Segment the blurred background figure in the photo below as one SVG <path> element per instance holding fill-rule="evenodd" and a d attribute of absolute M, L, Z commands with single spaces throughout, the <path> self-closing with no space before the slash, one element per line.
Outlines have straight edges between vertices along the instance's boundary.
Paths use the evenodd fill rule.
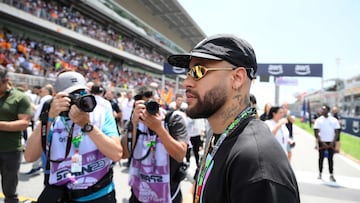
<path fill-rule="evenodd" d="M 184 102 L 184 98 L 183 94 L 179 93 L 178 92 L 175 96 L 175 100 L 170 103 L 169 105 L 169 109 L 172 110 L 179 110 L 184 112 L 187 108 L 187 104 L 188 103 Z"/>
<path fill-rule="evenodd" d="M 90 93 L 93 94 L 96 100 L 97 105 L 103 106 L 106 111 L 112 112 L 112 108 L 111 103 L 107 100 L 104 98 L 105 92 L 105 88 L 100 84 L 94 84 L 91 88 Z M 113 115 L 112 113 L 110 114 Z"/>
<path fill-rule="evenodd" d="M 264 110 L 260 117 L 261 118 L 259 119 L 263 121 L 268 120 L 268 118 L 269 112 L 272 106 L 272 104 L 270 103 L 266 103 L 264 107 Z"/>
<path fill-rule="evenodd" d="M 126 96 L 121 103 L 121 107 L 122 117 L 121 127 L 123 128 L 125 126 L 126 122 L 130 120 L 131 115 L 134 105 L 135 99 L 134 101 L 133 95 L 133 91 L 131 90 L 127 90 L 126 95 Z"/>
<path fill-rule="evenodd" d="M 120 124 L 122 120 L 122 113 L 120 109 L 118 100 L 114 97 L 114 92 L 110 89 L 106 91 L 105 95 L 105 99 L 106 99 L 110 102 L 112 107 L 113 113 L 117 126 L 120 135 L 121 124 L 120 126 Z"/>
<path fill-rule="evenodd" d="M 256 117 L 258 120 L 259 118 L 257 110 L 257 102 L 256 97 L 252 94 L 250 94 L 250 106 L 255 108 L 256 110 L 255 118 Z"/>
<path fill-rule="evenodd" d="M 287 150 L 289 138 L 289 132 L 286 126 L 287 121 L 288 122 L 287 118 L 284 118 L 284 111 L 281 107 L 277 106 L 275 106 L 270 108 L 269 115 L 269 119 L 265 121 L 273 135 L 274 135 L 276 139 L 281 146 L 287 156 L 288 150 Z"/>
<path fill-rule="evenodd" d="M 121 125 L 122 131 L 126 127 L 126 123 L 131 120 L 132 113 L 134 106 L 135 100 L 133 97 L 133 91 L 131 90 L 127 90 L 126 95 L 126 96 L 121 103 L 122 120 Z M 131 162 L 131 156 L 128 157 L 128 161 L 126 165 L 128 168 Z"/>
<path fill-rule="evenodd" d="M 199 151 L 201 144 L 202 146 L 202 141 L 201 137 L 203 137 L 205 133 L 205 120 L 203 119 L 192 119 L 189 117 L 187 117 L 187 130 L 191 145 L 192 145 L 192 148 L 188 148 L 187 150 L 186 157 L 186 161 L 189 165 L 190 163 L 191 151 L 193 151 L 195 160 L 196 166 L 199 167 Z"/>
<path fill-rule="evenodd" d="M 292 148 L 296 147 L 295 146 L 295 141 L 293 135 L 293 124 L 295 121 L 295 116 L 292 115 L 291 112 L 288 107 L 288 103 L 286 102 L 285 101 L 282 105 L 282 107 L 284 111 L 284 118 L 285 118 L 289 121 L 286 124 L 286 126 L 289 132 L 289 139 L 287 148 L 288 154 L 288 159 L 291 160 L 292 156 Z"/>
<path fill-rule="evenodd" d="M 328 159 L 328 167 L 330 175 L 329 179 L 333 182 L 336 181 L 333 174 L 333 168 L 334 164 L 333 157 L 335 150 L 335 144 L 339 137 L 340 127 L 339 123 L 337 119 L 329 115 L 330 107 L 325 104 L 322 108 L 322 115 L 315 120 L 314 126 L 314 130 L 316 141 L 316 148 L 318 149 L 319 153 L 318 166 L 319 164 L 319 174 L 318 179 L 322 178 L 323 165 L 323 161 L 325 157 Z"/>
<path fill-rule="evenodd" d="M 35 107 L 35 112 L 33 116 L 33 120 L 35 124 L 39 121 L 40 116 L 44 103 L 49 100 L 52 99 L 52 95 L 54 94 L 53 86 L 50 84 L 43 86 L 40 90 L 39 94 L 40 98 L 40 102 Z M 45 172 L 46 162 L 46 157 L 43 153 L 40 159 L 32 163 L 32 167 L 31 170 L 24 174 L 31 176 L 41 173 L 40 172 L 42 168 Z"/>
<path fill-rule="evenodd" d="M 335 145 L 335 151 L 336 153 L 340 152 L 340 147 L 341 147 L 340 143 L 341 129 L 341 117 L 338 111 L 338 109 L 335 105 L 331 110 L 331 115 L 338 120 L 340 127 L 339 132 L 339 136 L 337 138 Z"/>

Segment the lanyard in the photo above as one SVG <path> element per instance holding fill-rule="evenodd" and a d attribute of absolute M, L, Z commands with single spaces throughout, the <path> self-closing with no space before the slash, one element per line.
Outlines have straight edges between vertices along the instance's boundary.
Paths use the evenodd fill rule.
<path fill-rule="evenodd" d="M 82 140 L 84 133 L 82 132 L 77 136 L 72 138 L 71 141 L 73 144 L 75 148 L 75 149 L 79 149 L 80 144 Z M 62 121 L 67 131 L 72 134 L 71 130 L 72 132 L 72 129 L 67 125 L 69 124 L 65 121 L 64 117 L 61 117 L 61 121 Z"/>
<path fill-rule="evenodd" d="M 217 141 L 210 154 L 209 155 L 210 143 L 209 144 L 204 155 L 197 179 L 195 194 L 195 203 L 199 203 L 201 195 L 203 187 L 204 187 L 204 179 L 206 174 L 208 176 L 207 172 L 209 168 L 209 167 L 213 165 L 211 164 L 216 153 L 227 136 L 231 134 L 236 127 L 243 121 L 247 118 L 251 116 L 256 112 L 255 108 L 249 107 L 248 107 L 240 113 L 234 120 L 225 130 L 221 135 Z"/>
<path fill-rule="evenodd" d="M 61 116 L 61 118 L 60 116 L 61 120 L 65 127 L 68 133 L 69 132 L 71 131 L 71 129 L 68 124 L 67 122 L 69 119 L 70 118 L 65 119 L 65 117 Z"/>
<path fill-rule="evenodd" d="M 73 136 L 71 140 L 76 150 L 77 149 L 78 149 L 83 138 L 84 133 L 82 131 L 78 136 L 74 137 Z M 61 119 L 65 127 L 70 134 L 71 132 L 71 137 L 73 133 L 73 131 L 72 133 L 73 129 L 69 127 L 67 122 L 65 121 L 64 117 L 61 117 Z"/>
<path fill-rule="evenodd" d="M 72 142 L 76 150 L 77 149 L 78 149 L 83 138 L 83 133 L 79 133 L 81 134 L 77 136 L 72 139 Z"/>

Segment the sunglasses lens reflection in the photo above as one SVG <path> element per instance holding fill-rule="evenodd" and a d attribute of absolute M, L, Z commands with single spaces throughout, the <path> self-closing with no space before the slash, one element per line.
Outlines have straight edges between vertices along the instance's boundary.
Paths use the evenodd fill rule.
<path fill-rule="evenodd" d="M 207 71 L 206 67 L 204 66 L 203 66 L 198 65 L 193 67 L 189 70 L 188 75 L 190 76 L 194 79 L 196 80 L 200 80 L 202 78 L 206 75 Z"/>

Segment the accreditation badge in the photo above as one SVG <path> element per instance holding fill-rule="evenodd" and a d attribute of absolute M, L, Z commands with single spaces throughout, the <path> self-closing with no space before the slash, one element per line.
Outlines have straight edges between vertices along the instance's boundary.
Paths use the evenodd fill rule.
<path fill-rule="evenodd" d="M 74 173 L 78 172 L 82 172 L 82 154 L 81 156 L 78 152 L 74 152 L 76 153 L 71 157 L 71 172 Z"/>

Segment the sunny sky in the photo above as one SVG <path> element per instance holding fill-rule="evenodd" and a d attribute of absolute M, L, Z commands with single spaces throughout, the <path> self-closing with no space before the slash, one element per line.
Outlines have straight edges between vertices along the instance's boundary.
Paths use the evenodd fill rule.
<path fill-rule="evenodd" d="M 346 79 L 360 74 L 360 1 L 356 0 L 272 0 L 268 1 L 254 0 L 179 0 L 180 3 L 207 36 L 220 33 L 233 33 L 245 39 L 252 44 L 257 56 L 258 63 L 323 63 L 323 80 L 339 77 Z M 292 100 L 294 93 L 321 88 L 321 78 L 298 78 L 298 86 L 280 86 L 280 102 Z M 273 82 L 267 83 L 256 81 L 251 90 L 255 95 L 261 108 L 265 102 L 274 102 L 275 87 Z"/>

